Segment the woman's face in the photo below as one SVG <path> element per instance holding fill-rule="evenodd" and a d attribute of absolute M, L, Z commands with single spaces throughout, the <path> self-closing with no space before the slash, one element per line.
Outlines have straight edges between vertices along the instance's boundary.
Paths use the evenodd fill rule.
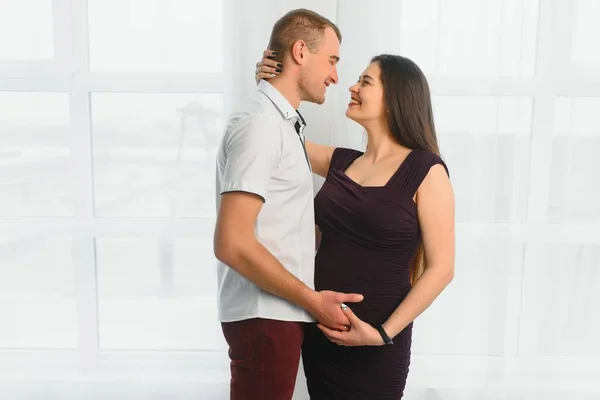
<path fill-rule="evenodd" d="M 377 120 L 387 120 L 386 115 L 383 85 L 381 81 L 381 72 L 378 62 L 373 62 L 364 71 L 356 84 L 350 87 L 351 100 L 346 111 L 346 116 L 355 121 L 362 124 L 366 122 Z"/>

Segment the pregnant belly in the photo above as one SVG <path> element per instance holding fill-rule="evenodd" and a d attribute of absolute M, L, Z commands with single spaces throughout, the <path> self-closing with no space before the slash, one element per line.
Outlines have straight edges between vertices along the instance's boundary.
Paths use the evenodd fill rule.
<path fill-rule="evenodd" d="M 316 256 L 315 265 L 315 290 L 332 290 L 337 292 L 362 294 L 365 298 L 361 303 L 347 304 L 363 321 L 373 324 L 381 324 L 387 319 L 405 297 L 410 289 L 409 272 L 409 262 L 394 254 L 370 250 L 352 243 L 345 243 L 340 239 L 323 241 Z"/>

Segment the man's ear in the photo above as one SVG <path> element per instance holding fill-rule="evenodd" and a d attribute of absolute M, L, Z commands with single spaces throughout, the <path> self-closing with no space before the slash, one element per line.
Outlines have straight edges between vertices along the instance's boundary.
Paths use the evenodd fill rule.
<path fill-rule="evenodd" d="M 291 56 L 294 61 L 298 64 L 301 65 L 305 63 L 306 61 L 306 53 L 308 50 L 306 43 L 302 40 L 298 40 L 292 45 L 291 52 Z"/>

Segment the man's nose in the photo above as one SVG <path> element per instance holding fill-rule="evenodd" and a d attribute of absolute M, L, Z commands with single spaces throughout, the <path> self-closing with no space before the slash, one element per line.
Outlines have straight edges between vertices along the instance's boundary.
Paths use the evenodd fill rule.
<path fill-rule="evenodd" d="M 337 84 L 339 79 L 337 69 L 335 66 L 333 72 L 331 75 L 331 79 L 334 84 Z"/>

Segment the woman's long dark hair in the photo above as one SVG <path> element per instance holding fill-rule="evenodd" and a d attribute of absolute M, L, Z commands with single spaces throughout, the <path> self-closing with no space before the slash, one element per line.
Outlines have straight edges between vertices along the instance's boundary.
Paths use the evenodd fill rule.
<path fill-rule="evenodd" d="M 378 63 L 381 71 L 380 77 L 384 90 L 384 99 L 389 128 L 397 143 L 411 149 L 424 149 L 439 155 L 439 149 L 434 122 L 430 91 L 426 77 L 418 66 L 411 60 L 402 56 L 387 54 L 382 54 L 374 57 L 371 61 Z M 415 255 L 411 262 L 410 273 L 410 279 L 413 286 L 423 273 L 426 267 L 426 260 L 422 241 L 420 241 Z"/>

